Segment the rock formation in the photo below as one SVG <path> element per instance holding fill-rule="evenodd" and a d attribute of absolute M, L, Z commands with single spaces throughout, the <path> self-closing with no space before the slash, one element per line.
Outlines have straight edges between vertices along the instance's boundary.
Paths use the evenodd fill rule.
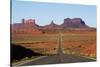
<path fill-rule="evenodd" d="M 65 21 L 64 22 L 61 26 L 61 27 L 66 28 L 87 28 L 88 27 L 85 23 L 81 18 L 77 18 L 69 19 L 71 18 L 67 18 L 63 20 Z"/>
<path fill-rule="evenodd" d="M 22 19 L 22 22 L 20 23 L 16 23 L 12 24 L 11 28 L 12 30 L 12 34 L 40 34 L 44 32 L 45 31 L 50 31 L 48 30 L 56 31 L 60 29 L 61 30 L 65 30 L 63 31 L 68 30 L 95 30 L 95 29 L 86 25 L 84 21 L 80 18 L 75 18 L 71 19 L 69 18 L 65 18 L 63 24 L 59 25 L 55 24 L 54 21 L 51 21 L 51 24 L 46 25 L 44 26 L 40 26 L 35 23 L 35 19 L 27 19 L 29 20 Z"/>
<path fill-rule="evenodd" d="M 22 19 L 22 23 L 17 23 L 13 24 L 11 30 L 12 28 L 12 34 L 39 34 L 43 32 L 39 30 L 38 27 L 39 27 L 35 22 L 35 20 L 30 19 L 26 20 Z"/>

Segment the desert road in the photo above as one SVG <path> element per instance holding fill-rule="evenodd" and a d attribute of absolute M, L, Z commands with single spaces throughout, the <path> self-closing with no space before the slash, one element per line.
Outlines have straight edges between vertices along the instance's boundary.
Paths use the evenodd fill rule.
<path fill-rule="evenodd" d="M 61 44 L 61 34 L 58 35 L 58 39 L 57 43 L 58 41 L 57 48 L 57 54 L 53 56 L 47 56 L 34 61 L 28 62 L 24 64 L 20 65 L 22 66 L 33 65 L 39 65 L 48 64 L 52 64 L 65 63 L 71 63 L 82 62 L 86 62 L 95 61 L 95 60 L 83 57 L 79 56 L 69 55 L 65 55 L 63 52 Z"/>

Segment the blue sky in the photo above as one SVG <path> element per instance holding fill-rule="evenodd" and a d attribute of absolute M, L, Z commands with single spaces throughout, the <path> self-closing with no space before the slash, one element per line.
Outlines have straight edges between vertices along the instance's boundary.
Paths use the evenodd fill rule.
<path fill-rule="evenodd" d="M 12 23 L 20 23 L 22 18 L 29 19 L 36 19 L 36 23 L 39 25 L 43 26 L 44 25 L 50 24 L 53 19 L 54 23 L 58 24 L 62 24 L 64 19 L 67 18 L 75 18 L 79 17 L 77 18 L 82 18 L 85 22 L 87 25 L 94 27 L 96 27 L 96 6 L 94 5 L 86 5 L 70 4 L 54 3 L 45 3 L 41 2 L 25 1 L 13 1 L 12 4 Z"/>

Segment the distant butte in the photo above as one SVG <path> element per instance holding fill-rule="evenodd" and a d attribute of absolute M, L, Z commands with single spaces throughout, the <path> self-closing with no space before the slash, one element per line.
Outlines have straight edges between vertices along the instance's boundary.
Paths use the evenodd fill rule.
<path fill-rule="evenodd" d="M 61 26 L 64 28 L 88 28 L 88 27 L 85 23 L 81 18 L 77 18 L 69 19 L 71 18 L 68 18 L 64 19 L 64 22 Z"/>
<path fill-rule="evenodd" d="M 52 23 L 44 26 L 42 27 L 45 29 L 56 29 L 60 28 L 60 26 L 54 23 L 53 19 L 51 22 Z"/>
<path fill-rule="evenodd" d="M 71 19 L 69 18 L 65 18 L 62 24 L 60 25 L 55 24 L 53 20 L 52 20 L 50 24 L 43 26 L 41 26 L 37 25 L 35 19 L 29 19 L 25 20 L 27 19 L 22 19 L 21 23 L 16 23 L 12 24 L 12 33 L 15 34 L 39 34 L 43 33 L 43 30 L 49 30 L 47 29 L 51 30 L 49 29 L 53 30 L 51 29 L 55 30 L 54 29 L 60 30 L 58 29 L 66 31 L 64 30 L 70 30 L 68 29 L 72 30 L 70 29 L 76 30 L 74 29 L 83 30 L 93 30 L 91 29 L 95 30 L 95 28 L 90 27 L 87 25 L 86 24 L 81 18 L 75 18 Z"/>
<path fill-rule="evenodd" d="M 19 34 L 41 34 L 43 32 L 37 29 L 40 27 L 34 22 L 36 21 L 32 19 L 24 20 L 26 19 L 22 19 L 22 23 L 16 23 L 12 24 L 12 34 L 16 34 L 14 35 Z"/>

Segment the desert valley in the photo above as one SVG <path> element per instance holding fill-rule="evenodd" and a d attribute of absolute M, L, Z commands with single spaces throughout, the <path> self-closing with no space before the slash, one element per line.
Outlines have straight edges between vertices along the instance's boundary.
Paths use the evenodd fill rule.
<path fill-rule="evenodd" d="M 52 20 L 51 19 L 51 23 L 47 25 L 43 26 L 39 26 L 36 21 L 35 19 L 22 19 L 21 23 L 17 23 L 11 24 L 11 46 L 19 46 L 27 49 L 33 51 L 33 55 L 32 53 L 28 53 L 31 54 L 30 56 L 25 54 L 24 52 L 23 54 L 23 52 L 19 54 L 18 51 L 20 52 L 19 48 L 18 50 L 16 49 L 15 51 L 17 52 L 14 52 L 14 47 L 12 47 L 12 62 L 16 61 L 14 60 L 19 60 L 19 58 L 22 59 L 26 57 L 43 56 L 49 56 L 56 55 L 57 53 L 57 49 L 58 39 L 59 33 L 61 37 L 61 48 L 64 54 L 67 55 L 83 56 L 84 57 L 96 59 L 96 28 L 91 27 L 86 24 L 85 21 L 80 18 L 75 18 L 71 19 L 69 18 L 65 18 L 62 24 L 60 25 L 54 24 L 56 23 Z M 20 55 L 22 54 L 25 56 L 17 58 L 19 57 L 18 56 L 18 55 L 22 56 Z"/>

